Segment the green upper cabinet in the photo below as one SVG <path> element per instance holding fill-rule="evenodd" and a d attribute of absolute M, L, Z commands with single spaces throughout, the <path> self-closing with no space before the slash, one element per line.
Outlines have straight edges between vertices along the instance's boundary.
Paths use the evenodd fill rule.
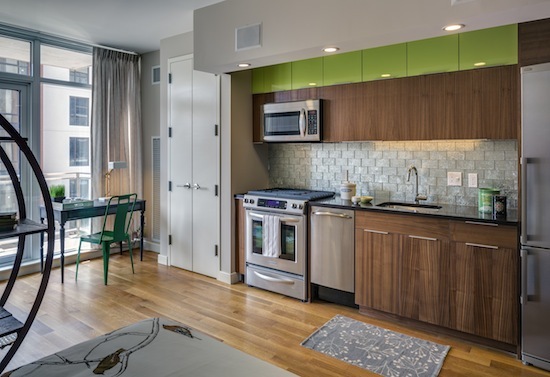
<path fill-rule="evenodd" d="M 458 71 L 458 56 L 459 52 L 458 39 L 458 34 L 454 34 L 446 36 L 427 39 L 407 43 L 407 75 L 412 76 L 442 72 Z"/>
<path fill-rule="evenodd" d="M 252 69 L 252 93 L 254 94 L 263 93 L 265 92 L 264 81 L 264 77 L 265 67 L 262 67 L 258 68 Z"/>
<path fill-rule="evenodd" d="M 329 85 L 349 83 L 358 82 L 362 81 L 362 51 L 355 51 L 353 52 L 345 53 L 323 57 L 323 81 L 325 86 Z"/>
<path fill-rule="evenodd" d="M 264 92 L 273 92 L 278 91 L 291 90 L 291 83 L 292 77 L 291 70 L 291 63 L 284 63 L 271 66 L 265 67 L 264 74 Z"/>
<path fill-rule="evenodd" d="M 316 58 L 298 61 L 291 63 L 292 89 L 297 89 L 318 86 L 323 86 L 323 59 L 321 58 Z"/>
<path fill-rule="evenodd" d="M 517 31 L 517 24 L 513 24 L 504 26 L 468 32 L 459 34 L 459 46 L 460 52 L 459 69 L 463 70 L 477 68 L 485 66 L 491 66 L 517 64 L 517 50 L 518 46 Z"/>
<path fill-rule="evenodd" d="M 407 46 L 405 42 L 401 44 L 398 44 L 374 48 L 368 49 L 362 51 L 362 81 L 368 81 L 386 78 L 395 78 L 407 76 Z"/>

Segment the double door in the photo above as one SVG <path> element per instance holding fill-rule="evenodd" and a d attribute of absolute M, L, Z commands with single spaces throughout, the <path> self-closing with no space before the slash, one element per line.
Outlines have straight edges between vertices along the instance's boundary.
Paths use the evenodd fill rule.
<path fill-rule="evenodd" d="M 171 81 L 168 86 L 169 125 L 170 129 L 168 145 L 169 174 L 169 256 L 171 265 L 213 277 L 217 277 L 219 270 L 220 209 L 219 192 L 219 160 L 220 156 L 219 131 L 219 77 L 215 75 L 193 70 L 193 60 L 191 55 L 179 58 L 170 59 L 168 64 Z"/>

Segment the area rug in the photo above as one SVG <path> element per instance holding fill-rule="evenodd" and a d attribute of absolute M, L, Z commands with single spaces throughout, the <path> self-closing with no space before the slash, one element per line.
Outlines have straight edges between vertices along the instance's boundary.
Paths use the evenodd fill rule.
<path fill-rule="evenodd" d="M 387 377 L 414 377 L 418 376 L 429 377 L 438 375 L 450 347 L 412 337 L 358 321 L 341 315 L 337 315 L 330 320 L 300 344 L 306 347 Z"/>

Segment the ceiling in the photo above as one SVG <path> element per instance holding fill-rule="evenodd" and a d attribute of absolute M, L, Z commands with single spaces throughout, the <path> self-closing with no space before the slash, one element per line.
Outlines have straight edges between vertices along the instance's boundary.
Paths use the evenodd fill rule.
<path fill-rule="evenodd" d="M 188 32 L 193 30 L 193 10 L 222 2 L 222 0 L 95 0 L 1 0 L 0 13 L 0 23 L 11 25 L 98 45 L 142 53 L 159 50 L 161 39 Z M 547 17 L 540 14 L 540 7 L 519 5 L 531 3 L 550 4 L 548 0 L 501 0 L 497 1 L 487 0 L 423 0 L 424 5 L 433 2 L 433 7 L 442 2 L 449 3 L 453 6 L 461 6 L 466 3 L 475 3 L 479 11 L 470 21 L 474 22 L 478 19 L 490 18 L 493 24 L 506 24 Z M 395 7 L 395 1 L 380 1 L 377 5 L 370 3 L 382 18 L 392 15 L 394 20 L 405 17 Z M 510 14 L 495 8 L 494 4 L 508 4 L 516 16 L 511 19 Z M 431 7 L 423 7 L 418 10 L 426 20 L 433 14 L 425 10 Z M 230 0 L 237 4 L 242 0 Z M 411 0 L 399 0 L 407 3 Z"/>
<path fill-rule="evenodd" d="M 0 13 L 0 23 L 11 25 L 94 44 L 142 53 L 159 50 L 161 39 L 188 32 L 193 30 L 193 10 L 223 1 L 221 0 L 92 0 L 1 0 Z"/>

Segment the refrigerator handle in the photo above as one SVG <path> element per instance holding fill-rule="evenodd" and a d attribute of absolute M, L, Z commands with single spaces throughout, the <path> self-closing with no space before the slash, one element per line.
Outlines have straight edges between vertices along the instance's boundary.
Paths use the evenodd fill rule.
<path fill-rule="evenodd" d="M 527 178 L 528 158 L 523 157 L 520 159 L 521 171 L 521 185 L 522 191 L 521 196 L 522 194 L 521 205 L 521 219 L 522 223 L 521 225 L 520 242 L 523 244 L 528 242 L 527 231 L 527 208 L 526 210 L 527 204 Z"/>
<path fill-rule="evenodd" d="M 521 249 L 520 253 L 521 263 L 521 293 L 520 298 L 522 306 L 525 306 L 529 300 L 527 289 L 527 285 L 528 279 L 527 277 L 528 273 L 528 265 L 527 261 L 528 257 L 528 249 Z"/>

